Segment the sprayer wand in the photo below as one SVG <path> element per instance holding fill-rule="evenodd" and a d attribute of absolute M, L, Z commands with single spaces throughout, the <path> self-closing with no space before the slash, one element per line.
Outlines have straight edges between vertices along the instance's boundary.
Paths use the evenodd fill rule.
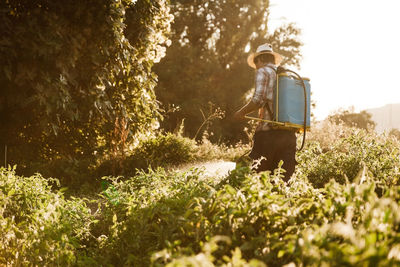
<path fill-rule="evenodd" d="M 285 122 L 281 122 L 269 120 L 253 117 L 249 116 L 245 116 L 246 120 L 247 119 L 263 122 L 272 123 L 280 126 L 287 127 L 287 124 Z"/>

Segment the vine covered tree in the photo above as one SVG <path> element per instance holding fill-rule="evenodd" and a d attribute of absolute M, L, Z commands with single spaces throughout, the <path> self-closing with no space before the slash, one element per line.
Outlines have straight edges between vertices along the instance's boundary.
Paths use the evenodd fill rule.
<path fill-rule="evenodd" d="M 45 0 L 6 0 L 0 2 L 0 60 L 2 64 L 0 68 L 0 122 L 2 126 L 0 130 L 0 148 L 8 147 L 8 163 L 24 166 L 35 160 L 45 161 L 65 157 L 71 158 L 90 157 L 103 148 L 118 150 L 122 149 L 123 143 L 140 131 L 151 126 L 159 114 L 154 92 L 156 77 L 152 71 L 153 64 L 164 56 L 172 19 L 167 0 L 146 1 L 110 0 L 61 1 Z"/>
<path fill-rule="evenodd" d="M 271 43 L 276 51 L 284 56 L 284 65 L 299 66 L 300 55 L 299 50 L 301 44 L 297 38 L 299 31 L 293 24 L 285 25 L 270 33 L 268 31 L 269 1 L 257 0 L 253 1 L 241 0 L 224 1 L 174 0 L 172 4 L 172 11 L 175 17 L 172 27 L 172 45 L 168 48 L 166 57 L 155 67 L 155 71 L 159 77 L 156 92 L 158 98 L 164 105 L 164 109 L 169 110 L 172 105 L 179 106 L 179 110 L 172 113 L 168 113 L 162 125 L 166 130 L 172 131 L 179 126 L 184 118 L 186 134 L 193 137 L 204 121 L 204 117 L 201 111 L 206 110 L 210 102 L 225 111 L 226 116 L 225 120 L 215 121 L 212 129 L 215 133 L 215 137 L 230 141 L 235 141 L 244 136 L 242 130 L 244 124 L 233 123 L 230 117 L 234 110 L 243 105 L 243 96 L 253 87 L 253 70 L 246 65 L 246 59 L 250 51 L 254 50 L 259 45 L 266 42 Z"/>

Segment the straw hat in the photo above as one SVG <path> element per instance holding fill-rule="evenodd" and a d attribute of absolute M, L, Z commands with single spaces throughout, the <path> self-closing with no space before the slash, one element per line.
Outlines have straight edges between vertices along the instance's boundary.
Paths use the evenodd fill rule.
<path fill-rule="evenodd" d="M 282 61 L 282 56 L 279 54 L 275 52 L 273 52 L 272 47 L 270 44 L 266 43 L 267 44 L 260 45 L 257 49 L 255 53 L 250 54 L 247 60 L 249 66 L 255 69 L 256 67 L 254 61 L 255 57 L 256 57 L 262 54 L 271 54 L 274 56 L 275 60 L 275 65 L 279 66 Z"/>

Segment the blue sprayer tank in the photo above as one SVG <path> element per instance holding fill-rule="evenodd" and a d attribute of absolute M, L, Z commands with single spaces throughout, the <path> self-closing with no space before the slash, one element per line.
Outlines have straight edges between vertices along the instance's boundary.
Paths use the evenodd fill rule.
<path fill-rule="evenodd" d="M 304 116 L 305 106 L 304 101 L 305 101 L 303 85 L 301 80 L 287 73 L 279 73 L 277 79 L 277 85 L 274 92 L 274 120 L 280 122 L 285 123 L 285 128 L 291 128 L 297 130 L 304 130 Z M 308 130 L 310 127 L 310 80 L 307 78 L 302 78 L 306 89 L 306 126 Z"/>

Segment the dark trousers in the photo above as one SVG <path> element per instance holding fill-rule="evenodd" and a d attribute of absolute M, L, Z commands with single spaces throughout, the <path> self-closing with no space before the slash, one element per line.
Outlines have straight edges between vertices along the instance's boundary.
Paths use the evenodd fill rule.
<path fill-rule="evenodd" d="M 282 160 L 284 162 L 282 168 L 286 170 L 284 177 L 284 181 L 286 182 L 289 180 L 295 169 L 296 161 L 295 162 L 296 146 L 296 137 L 294 132 L 287 130 L 270 130 L 268 131 L 259 131 L 255 133 L 254 137 L 254 141 L 252 150 L 249 156 L 254 160 L 258 159 L 263 156 L 267 160 L 262 160 L 260 165 L 256 169 L 257 172 L 266 171 L 268 170 L 272 172 L 278 167 L 278 163 Z"/>

